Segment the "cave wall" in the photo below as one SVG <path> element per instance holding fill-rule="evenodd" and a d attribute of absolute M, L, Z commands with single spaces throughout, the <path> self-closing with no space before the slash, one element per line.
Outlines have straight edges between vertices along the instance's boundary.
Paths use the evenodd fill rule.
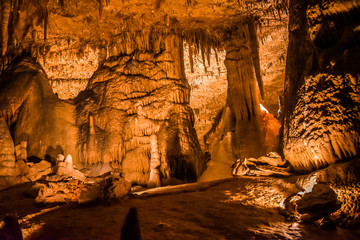
<path fill-rule="evenodd" d="M 339 161 L 355 158 L 359 156 L 360 143 L 359 84 L 359 72 L 360 66 L 358 61 L 360 52 L 360 33 L 359 29 L 360 19 L 360 5 L 355 1 L 323 1 L 314 2 L 310 1 L 290 1 L 289 42 L 286 69 L 283 121 L 283 146 L 284 156 L 288 159 L 296 171 L 309 171 L 321 168 Z"/>
<path fill-rule="evenodd" d="M 85 90 L 75 99 L 77 106 L 77 124 L 80 128 L 79 141 L 82 162 L 88 166 L 101 161 L 110 164 L 115 168 L 120 169 L 123 175 L 128 181 L 140 184 L 148 184 L 152 174 L 157 174 L 159 179 L 165 182 L 171 178 L 175 178 L 188 181 L 194 181 L 201 174 L 205 167 L 205 161 L 193 126 L 194 122 L 194 116 L 192 110 L 189 106 L 190 90 L 184 74 L 182 39 L 177 34 L 157 35 L 149 35 L 139 32 L 135 38 L 128 38 L 124 45 L 121 55 L 107 59 L 101 67 L 94 73 Z"/>
<path fill-rule="evenodd" d="M 125 147 L 108 147 L 116 150 L 106 149 L 106 141 L 117 142 L 115 125 L 120 123 L 105 123 L 96 118 L 101 118 L 99 111 L 109 110 L 118 99 L 100 100 L 106 98 L 107 88 L 114 88 L 105 84 L 109 80 L 95 80 L 97 76 L 106 75 L 106 67 L 113 75 L 113 69 L 107 65 L 123 61 L 128 62 L 127 57 L 131 57 L 132 71 L 146 75 L 148 67 L 137 63 L 145 61 L 134 55 L 135 50 L 152 55 L 155 51 L 158 55 L 158 47 L 143 44 L 152 32 L 156 36 L 166 36 L 170 31 L 182 37 L 190 44 L 192 51 L 196 50 L 205 63 L 205 54 L 209 63 L 212 49 L 226 49 L 228 56 L 229 82 L 231 95 L 228 99 L 226 106 L 231 110 L 226 118 L 231 122 L 224 132 L 231 134 L 234 129 L 237 133 L 230 137 L 231 145 L 238 157 L 248 151 L 253 155 L 262 155 L 262 143 L 255 147 L 257 140 L 262 133 L 258 105 L 255 77 L 259 80 L 261 76 L 257 42 L 254 23 L 248 25 L 248 29 L 243 31 L 236 28 L 249 20 L 248 16 L 256 12 L 256 24 L 263 24 L 261 17 L 280 16 L 284 8 L 284 1 L 260 1 L 255 3 L 220 1 L 215 2 L 207 0 L 199 2 L 177 1 L 113 1 L 109 2 L 97 1 L 90 2 L 83 0 L 74 1 L 35 0 L 10 1 L 9 20 L 2 18 L 2 37 L 4 45 L 1 66 L 4 72 L 15 57 L 27 52 L 42 65 L 50 80 L 53 90 L 61 98 L 73 98 L 77 91 L 67 88 L 73 82 L 77 89 L 84 90 L 85 83 L 94 70 L 100 67 L 90 81 L 86 89 L 76 100 L 78 112 L 77 123 L 80 127 L 80 137 L 79 144 L 84 152 L 80 162 L 90 165 L 100 161 L 98 157 L 119 167 Z M 184 81 L 176 84 L 182 91 L 172 91 L 177 96 L 170 95 L 167 102 L 175 102 L 176 110 L 164 110 L 171 116 L 164 122 L 171 122 L 180 127 L 171 130 L 171 126 L 167 128 L 171 136 L 169 141 L 181 142 L 179 136 L 188 136 L 189 146 L 182 142 L 180 149 L 197 149 L 197 140 L 193 140 L 194 132 L 191 126 L 193 121 L 192 112 L 187 106 L 189 86 Z M 132 148 L 142 141 L 154 146 L 150 148 L 150 162 L 156 162 L 156 157 L 151 156 L 156 146 L 155 141 L 160 146 L 162 142 L 158 137 L 150 136 L 152 140 L 137 140 L 127 144 Z M 186 171 L 195 171 L 196 174 L 182 173 L 174 170 L 179 177 L 186 175 L 193 179 L 199 174 L 200 165 L 194 170 L 187 166 L 187 161 L 179 161 L 183 163 L 170 163 L 176 166 L 181 164 Z M 134 92 L 128 99 L 142 98 L 134 96 L 145 90 Z M 128 112 L 129 117 L 135 118 L 139 113 Z M 177 61 L 183 59 L 181 51 L 172 56 L 179 56 Z M 8 7 L 2 7 L 2 14 L 6 14 Z M 234 33 L 234 40 L 229 40 L 229 33 Z M 125 75 L 137 75 L 132 73 L 121 73 L 121 79 Z M 169 152 L 183 152 L 175 147 Z M 250 38 L 251 41 L 244 43 L 243 38 Z M 172 81 L 164 83 L 172 88 Z M 262 91 L 262 82 L 258 80 L 258 85 Z M 239 54 L 232 52 L 234 45 Z M 230 54 L 237 55 L 231 60 Z M 105 82 L 100 90 L 100 82 Z M 167 171 L 161 171 L 165 177 Z M 164 72 L 173 71 L 167 68 Z M 174 79 L 185 79 L 178 76 Z M 242 100 L 238 101 L 237 93 Z M 120 113 L 119 120 L 124 118 Z M 236 71 L 245 67 L 246 70 Z M 250 77 L 250 82 L 244 79 Z M 249 148 L 246 142 L 251 142 Z M 178 160 L 183 157 L 173 157 Z M 241 60 L 245 55 L 246 61 Z M 242 88 L 242 84 L 249 84 Z M 220 133 L 220 140 L 224 137 Z M 224 47 L 223 40 L 227 41 Z M 96 95 L 98 91 L 103 94 Z M 190 59 L 191 69 L 193 64 Z M 196 153 L 194 158 L 199 158 Z M 246 50 L 240 50 L 245 46 Z M 118 126 L 121 132 L 122 127 Z M 249 123 L 249 128 L 245 127 Z"/>
<path fill-rule="evenodd" d="M 7 69 L 0 77 L 0 112 L 1 118 L 5 119 L 15 145 L 17 145 L 23 142 L 27 142 L 27 156 L 35 161 L 45 159 L 54 163 L 58 154 L 71 154 L 75 163 L 78 163 L 78 153 L 76 145 L 77 131 L 74 120 L 74 113 L 75 107 L 70 103 L 59 100 L 52 91 L 49 81 L 42 67 L 33 58 L 24 55 L 15 59 Z"/>

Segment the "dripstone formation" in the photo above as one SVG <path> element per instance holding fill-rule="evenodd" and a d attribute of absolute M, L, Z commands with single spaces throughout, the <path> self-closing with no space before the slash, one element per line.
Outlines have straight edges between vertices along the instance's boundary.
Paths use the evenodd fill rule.
<path fill-rule="evenodd" d="M 34 59 L 26 55 L 22 55 L 13 61 L 11 65 L 7 69 L 0 77 L 0 114 L 2 118 L 6 120 L 6 124 L 9 129 L 15 145 L 20 144 L 25 141 L 27 142 L 26 150 L 28 158 L 36 162 L 45 159 L 54 163 L 58 154 L 71 154 L 77 163 L 78 156 L 76 144 L 77 133 L 77 129 L 74 124 L 74 106 L 67 102 L 58 99 L 52 90 L 45 72 L 39 64 L 34 62 Z"/>
<path fill-rule="evenodd" d="M 189 86 L 185 79 L 182 55 L 182 40 L 176 34 L 169 34 L 164 36 L 148 35 L 140 32 L 134 40 L 125 40 L 125 48 L 121 50 L 121 55 L 109 58 L 94 74 L 85 90 L 76 98 L 77 110 L 77 124 L 79 128 L 79 146 L 81 154 L 81 161 L 90 166 L 100 161 L 111 164 L 114 168 L 119 168 L 127 180 L 140 184 L 147 184 L 151 176 L 152 180 L 149 184 L 153 184 L 161 179 L 165 181 L 173 177 L 180 179 L 193 181 L 201 174 L 205 167 L 205 160 L 197 139 L 196 133 L 193 127 L 194 119 L 192 109 L 188 106 L 190 94 Z"/>
<path fill-rule="evenodd" d="M 358 30 L 360 7 L 358 3 L 351 1 L 336 1 L 332 2 L 326 1 L 313 2 L 309 1 L 291 1 L 289 27 L 289 44 L 286 69 L 285 88 L 285 103 L 283 131 L 283 151 L 286 158 L 297 171 L 309 171 L 322 168 L 339 161 L 359 158 L 360 149 L 360 121 L 359 106 L 360 102 L 359 91 L 360 87 L 359 76 L 360 63 L 356 59 L 360 58 L 360 34 Z"/>

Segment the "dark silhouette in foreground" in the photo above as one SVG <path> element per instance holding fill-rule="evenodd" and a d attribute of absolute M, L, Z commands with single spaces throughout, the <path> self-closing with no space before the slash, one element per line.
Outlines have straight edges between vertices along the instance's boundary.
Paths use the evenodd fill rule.
<path fill-rule="evenodd" d="M 3 240 L 23 240 L 23 238 L 21 230 L 17 217 L 14 215 L 7 215 L 9 216 L 5 216 L 3 220 L 0 224 L 0 239 Z"/>
<path fill-rule="evenodd" d="M 121 232 L 121 240 L 141 240 L 141 238 L 139 222 L 137 211 L 138 210 L 134 207 L 131 207 L 129 211 L 124 222 Z"/>

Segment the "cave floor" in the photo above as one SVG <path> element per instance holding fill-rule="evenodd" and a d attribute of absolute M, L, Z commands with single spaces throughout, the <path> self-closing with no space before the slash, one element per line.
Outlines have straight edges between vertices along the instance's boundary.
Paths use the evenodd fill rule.
<path fill-rule="evenodd" d="M 162 190 L 158 190 L 154 193 L 139 195 L 141 196 L 132 195 L 127 199 L 119 203 L 106 204 L 100 203 L 85 206 L 69 205 L 40 206 L 35 204 L 34 200 L 25 194 L 32 184 L 23 184 L 0 192 L 0 214 L 15 213 L 19 216 L 19 221 L 25 239 L 120 239 L 120 232 L 129 208 L 136 207 L 138 212 L 142 239 L 328 239 L 358 239 L 355 232 L 339 228 L 331 231 L 326 231 L 312 225 L 304 225 L 287 219 L 285 212 L 279 207 L 285 196 L 292 192 L 297 191 L 287 180 L 282 179 L 258 177 L 242 177 L 221 180 L 209 183 L 198 183 Z"/>

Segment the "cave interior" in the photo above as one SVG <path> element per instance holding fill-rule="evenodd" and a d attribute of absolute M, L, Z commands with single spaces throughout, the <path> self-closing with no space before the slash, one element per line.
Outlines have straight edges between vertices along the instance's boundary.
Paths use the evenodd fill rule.
<path fill-rule="evenodd" d="M 360 231 L 360 3 L 356 0 L 108 0 L 1 0 L 0 116 L 0 239 L 303 239 L 358 239 Z"/>

